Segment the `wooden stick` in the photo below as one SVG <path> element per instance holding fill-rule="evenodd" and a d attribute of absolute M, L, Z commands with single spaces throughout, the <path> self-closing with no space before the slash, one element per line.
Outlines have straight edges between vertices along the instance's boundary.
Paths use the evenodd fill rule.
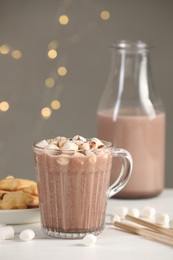
<path fill-rule="evenodd" d="M 135 234 L 140 235 L 146 238 L 155 240 L 159 242 L 161 242 L 165 244 L 173 246 L 173 239 L 164 235 L 160 234 L 150 230 L 137 227 L 124 223 L 120 222 L 114 222 L 114 226 L 122 229 L 131 233 Z"/>
<path fill-rule="evenodd" d="M 125 219 L 129 220 L 133 222 L 141 225 L 154 230 L 162 234 L 169 235 L 167 236 L 173 237 L 173 230 L 171 230 L 168 228 L 162 227 L 158 225 L 154 224 L 142 219 L 138 218 L 132 216 L 127 214 L 125 217 Z"/>

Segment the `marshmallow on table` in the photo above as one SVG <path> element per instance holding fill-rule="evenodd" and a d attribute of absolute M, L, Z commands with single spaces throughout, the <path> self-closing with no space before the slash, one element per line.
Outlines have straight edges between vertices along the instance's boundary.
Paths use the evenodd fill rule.
<path fill-rule="evenodd" d="M 169 215 L 165 213 L 159 213 L 161 214 L 157 214 L 156 217 L 156 224 L 167 227 L 169 226 Z"/>
<path fill-rule="evenodd" d="M 131 208 L 133 209 L 129 209 L 128 212 L 129 215 L 134 217 L 138 218 L 140 214 L 139 209 L 135 208 Z"/>
<path fill-rule="evenodd" d="M 28 241 L 32 240 L 35 236 L 35 234 L 33 230 L 29 229 L 26 229 L 22 231 L 19 236 L 20 239 L 27 242 Z"/>
<path fill-rule="evenodd" d="M 123 218 L 125 217 L 125 216 L 128 212 L 128 208 L 126 207 L 119 207 L 121 208 L 117 208 L 116 211 L 117 215 L 118 215 Z"/>
<path fill-rule="evenodd" d="M 14 228 L 11 226 L 3 226 L 1 227 L 0 228 L 0 240 L 5 240 L 14 238 Z"/>
<path fill-rule="evenodd" d="M 141 211 L 141 217 L 142 217 L 146 218 L 151 219 L 155 216 L 156 211 L 155 208 L 148 206 L 144 207 Z"/>
<path fill-rule="evenodd" d="M 111 223 L 114 224 L 114 222 L 120 222 L 120 216 L 116 214 L 114 215 L 112 215 L 111 218 Z"/>
<path fill-rule="evenodd" d="M 95 244 L 97 240 L 97 237 L 95 235 L 91 234 L 87 234 L 83 239 L 83 244 L 86 246 L 91 246 Z"/>

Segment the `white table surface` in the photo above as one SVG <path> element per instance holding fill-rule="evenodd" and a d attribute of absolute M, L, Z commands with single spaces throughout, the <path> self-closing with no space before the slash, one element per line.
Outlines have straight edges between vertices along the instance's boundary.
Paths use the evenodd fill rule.
<path fill-rule="evenodd" d="M 13 260 L 43 259 L 58 259 L 65 260 L 70 259 L 81 260 L 90 259 L 88 260 L 100 259 L 98 260 L 107 259 L 105 260 L 112 259 L 122 260 L 126 259 L 153 260 L 157 259 L 169 260 L 173 260 L 173 247 L 159 243 L 159 242 L 152 241 L 142 237 L 124 232 L 114 228 L 109 222 L 109 217 L 107 216 L 106 226 L 103 232 L 97 237 L 97 241 L 95 245 L 91 247 L 87 247 L 83 245 L 82 240 L 63 240 L 51 238 L 42 233 L 40 229 L 40 224 L 36 223 L 27 225 L 14 225 L 15 233 L 15 238 L 12 240 L 7 240 L 0 242 L 0 260 L 12 259 Z M 116 208 L 126 206 L 129 208 L 136 208 L 141 209 L 146 206 L 151 206 L 155 208 L 157 213 L 168 213 L 171 219 L 173 216 L 173 189 L 166 189 L 162 194 L 155 198 L 138 200 L 126 200 L 110 199 L 108 202 L 107 211 L 107 215 L 115 213 Z M 35 239 L 29 242 L 22 242 L 19 238 L 19 233 L 26 228 L 30 228 L 34 230 L 36 234 Z"/>

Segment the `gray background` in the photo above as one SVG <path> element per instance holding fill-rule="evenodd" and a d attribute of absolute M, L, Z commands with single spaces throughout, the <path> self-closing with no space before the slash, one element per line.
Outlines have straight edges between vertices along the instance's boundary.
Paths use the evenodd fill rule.
<path fill-rule="evenodd" d="M 0 103 L 4 100 L 9 101 L 10 109 L 6 112 L 0 112 L 0 177 L 11 175 L 28 178 L 35 178 L 32 150 L 32 141 L 59 135 L 71 136 L 78 134 L 88 137 L 96 136 L 96 111 L 99 99 L 107 81 L 110 65 L 110 56 L 109 47 L 112 42 L 123 39 L 144 40 L 155 46 L 152 57 L 152 67 L 153 79 L 165 105 L 167 116 L 166 172 L 166 187 L 173 187 L 172 163 L 173 127 L 172 113 L 173 43 L 173 0 L 58 0 L 0 0 L 0 45 L 9 44 L 10 50 L 18 49 L 23 53 L 22 58 L 18 60 L 13 59 L 10 54 L 0 56 Z M 53 112 L 51 117 L 46 120 L 41 117 L 40 112 L 44 106 L 49 106 L 53 99 L 61 100 L 61 108 Z M 47 58 L 48 45 L 53 39 L 59 42 L 57 59 L 52 60 Z M 50 76 L 55 77 L 56 81 L 55 87 L 48 90 L 45 86 L 45 79 Z M 69 15 L 70 21 L 67 26 L 62 26 L 58 21 L 58 17 L 63 14 Z M 60 77 L 55 73 L 58 66 L 66 66 L 68 72 L 65 77 Z M 111 16 L 109 20 L 104 21 L 99 17 L 102 10 L 108 10 Z"/>

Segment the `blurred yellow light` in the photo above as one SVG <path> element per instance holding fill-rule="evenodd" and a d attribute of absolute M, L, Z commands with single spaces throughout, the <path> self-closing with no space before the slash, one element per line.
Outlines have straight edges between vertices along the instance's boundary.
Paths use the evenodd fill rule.
<path fill-rule="evenodd" d="M 9 103 L 5 101 L 4 101 L 0 103 L 0 110 L 4 112 L 8 111 L 9 107 Z"/>
<path fill-rule="evenodd" d="M 46 87 L 50 88 L 54 87 L 55 83 L 55 80 L 51 77 L 50 77 L 46 79 L 45 82 Z"/>
<path fill-rule="evenodd" d="M 51 41 L 48 45 L 48 49 L 57 49 L 58 47 L 58 42 L 55 40 Z"/>
<path fill-rule="evenodd" d="M 61 68 L 60 66 L 57 70 L 57 73 L 61 76 L 65 76 L 67 74 L 67 70 L 63 65 Z"/>
<path fill-rule="evenodd" d="M 14 50 L 11 52 L 11 56 L 15 59 L 20 59 L 22 56 L 22 54 L 20 50 Z"/>
<path fill-rule="evenodd" d="M 52 49 L 48 51 L 48 57 L 51 59 L 55 59 L 57 56 L 57 51 L 53 49 Z"/>
<path fill-rule="evenodd" d="M 56 100 L 53 100 L 51 103 L 51 105 L 52 109 L 57 110 L 61 107 L 61 105 L 60 101 Z"/>
<path fill-rule="evenodd" d="M 66 15 L 61 15 L 59 18 L 59 23 L 63 25 L 67 25 L 69 21 L 69 17 Z"/>
<path fill-rule="evenodd" d="M 100 15 L 101 19 L 106 20 L 110 19 L 110 12 L 105 10 L 101 12 Z"/>
<path fill-rule="evenodd" d="M 51 116 L 51 112 L 52 113 L 50 108 L 48 107 L 44 107 L 43 109 L 42 107 L 41 113 L 42 117 L 46 119 L 47 119 Z"/>
<path fill-rule="evenodd" d="M 0 53 L 3 54 L 8 54 L 10 50 L 9 46 L 5 44 L 3 45 L 1 45 L 0 48 Z"/>

